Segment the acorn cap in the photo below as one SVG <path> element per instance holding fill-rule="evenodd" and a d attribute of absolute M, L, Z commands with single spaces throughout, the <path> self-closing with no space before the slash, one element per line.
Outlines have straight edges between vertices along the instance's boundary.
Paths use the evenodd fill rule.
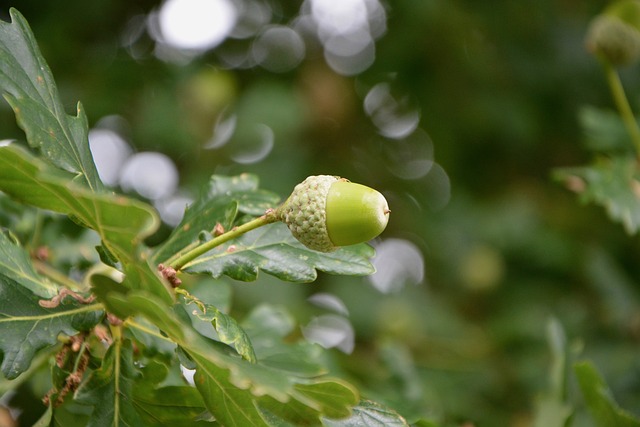
<path fill-rule="evenodd" d="M 334 251 L 337 247 L 360 243 L 374 238 L 384 230 L 388 221 L 389 211 L 386 200 L 379 192 L 363 185 L 352 183 L 345 179 L 327 175 L 309 176 L 295 187 L 291 195 L 276 211 L 276 216 L 288 226 L 294 237 L 310 249 L 325 252 Z"/>

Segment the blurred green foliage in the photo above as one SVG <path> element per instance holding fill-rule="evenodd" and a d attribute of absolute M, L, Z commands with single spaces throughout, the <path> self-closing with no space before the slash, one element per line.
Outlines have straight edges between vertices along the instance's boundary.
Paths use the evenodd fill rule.
<path fill-rule="evenodd" d="M 316 283 L 306 286 L 284 284 L 264 275 L 257 284 L 234 284 L 234 310 L 244 312 L 264 301 L 285 305 L 303 324 L 321 311 L 304 298 L 322 290 L 343 299 L 356 333 L 356 348 L 351 356 L 335 352 L 334 368 L 374 398 L 391 404 L 410 420 L 428 416 L 444 425 L 527 426 L 536 418 L 536 399 L 549 389 L 548 374 L 552 360 L 547 341 L 548 320 L 555 317 L 565 329 L 569 357 L 593 359 L 621 407 L 640 415 L 640 311 L 638 291 L 640 241 L 609 220 L 602 208 L 581 205 L 572 194 L 550 178 L 554 167 L 584 165 L 589 159 L 590 134 L 584 134 L 581 120 L 594 131 L 609 126 L 616 130 L 615 119 L 594 116 L 589 108 L 614 108 L 597 61 L 584 50 L 583 39 L 589 20 L 604 7 L 606 1 L 526 0 L 517 2 L 428 0 L 396 0 L 387 2 L 387 32 L 377 41 L 375 62 L 358 76 L 344 77 L 329 69 L 318 50 L 309 49 L 304 62 L 289 72 L 276 74 L 257 67 L 238 69 L 222 67 L 218 51 L 231 47 L 246 48 L 247 40 L 227 40 L 223 45 L 185 63 L 164 62 L 153 56 L 154 41 L 143 33 L 130 45 L 122 44 L 136 22 L 160 5 L 154 1 L 81 1 L 49 2 L 22 0 L 14 4 L 28 20 L 55 75 L 68 113 L 81 99 L 92 126 L 105 116 L 120 115 L 127 123 L 124 134 L 137 151 L 159 151 L 169 156 L 179 168 L 181 190 L 194 195 L 211 174 L 257 173 L 263 187 L 285 196 L 304 176 L 322 173 L 341 175 L 376 188 L 388 197 L 392 210 L 391 223 L 382 238 L 398 237 L 413 242 L 424 255 L 425 279 L 417 285 L 410 284 L 391 294 L 380 293 L 367 280 L 322 275 Z M 421 114 L 420 127 L 433 143 L 436 166 L 425 176 L 409 180 L 393 171 L 402 143 L 382 136 L 363 109 L 364 96 L 377 83 L 387 83 L 394 94 L 407 97 Z M 262 161 L 246 165 L 232 159 L 255 138 L 257 124 L 267 125 L 274 133 L 274 147 Z M 233 141 L 218 149 L 204 149 L 214 127 L 231 112 L 238 117 Z M 272 23 L 288 23 L 298 15 L 300 3 L 272 0 Z M 7 103 L 0 104 L 0 126 L 3 138 L 24 138 Z M 637 107 L 640 91 L 637 66 L 621 71 L 632 105 Z M 576 396 L 576 425 L 590 425 L 581 402 Z M 576 391 L 575 379 L 566 386 Z M 8 6 L 0 14 L 8 20 Z"/>

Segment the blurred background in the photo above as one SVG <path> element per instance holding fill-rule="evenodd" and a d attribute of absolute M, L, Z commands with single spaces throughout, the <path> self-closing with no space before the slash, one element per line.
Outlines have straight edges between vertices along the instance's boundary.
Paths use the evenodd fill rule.
<path fill-rule="evenodd" d="M 234 175 L 247 172 L 260 175 L 262 187 L 286 196 L 297 182 L 312 174 L 337 174 L 378 189 L 388 198 L 392 211 L 390 225 L 375 244 L 377 274 L 364 279 L 321 275 L 314 285 L 285 284 L 263 275 L 256 284 L 234 283 L 234 311 L 240 314 L 265 301 L 284 306 L 295 315 L 305 336 L 332 349 L 336 371 L 361 387 L 366 396 L 387 402 L 409 418 L 428 417 L 448 425 L 528 426 L 534 417 L 536 401 L 548 388 L 551 359 L 547 337 L 548 322 L 556 318 L 565 329 L 573 357 L 594 359 L 623 407 L 640 414 L 640 312 L 638 303 L 639 241 L 609 220 L 602 208 L 584 205 L 551 176 L 554 168 L 581 165 L 591 160 L 579 121 L 589 107 L 614 108 L 598 62 L 585 51 L 583 39 L 589 20 L 603 9 L 607 1 L 544 0 L 498 1 L 452 0 L 217 0 L 117 1 L 109 0 L 50 2 L 19 0 L 0 8 L 1 19 L 8 20 L 9 5 L 25 15 L 53 72 L 69 114 L 81 100 L 91 123 L 90 142 L 101 177 L 108 185 L 154 203 L 166 224 L 157 241 L 178 223 L 184 209 L 212 174 Z M 24 139 L 6 102 L 0 105 L 0 138 Z M 640 87 L 637 67 L 621 73 L 632 104 L 637 106 Z"/>

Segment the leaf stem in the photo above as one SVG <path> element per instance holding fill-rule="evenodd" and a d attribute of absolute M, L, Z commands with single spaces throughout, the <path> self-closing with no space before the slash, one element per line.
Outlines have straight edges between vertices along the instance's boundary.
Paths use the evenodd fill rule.
<path fill-rule="evenodd" d="M 631 108 L 627 98 L 618 73 L 613 65 L 609 61 L 603 60 L 602 62 L 606 77 L 617 108 L 623 120 L 636 151 L 636 156 L 640 158 L 640 128 Z"/>
<path fill-rule="evenodd" d="M 177 271 L 182 269 L 185 265 L 201 255 L 222 244 L 230 240 L 238 237 L 247 232 L 268 224 L 278 221 L 276 210 L 270 209 L 265 214 L 239 226 L 235 227 L 228 231 L 208 241 L 203 243 L 181 255 L 169 265 Z"/>

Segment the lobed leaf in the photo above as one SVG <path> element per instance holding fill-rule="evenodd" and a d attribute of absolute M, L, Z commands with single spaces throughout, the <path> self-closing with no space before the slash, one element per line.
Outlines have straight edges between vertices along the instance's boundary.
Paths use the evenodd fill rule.
<path fill-rule="evenodd" d="M 262 397 L 269 396 L 274 400 L 274 405 L 287 405 L 295 400 L 311 409 L 307 412 L 313 416 L 306 423 L 319 424 L 319 418 L 325 411 L 333 415 L 347 413 L 350 405 L 357 400 L 357 392 L 349 385 L 341 381 L 329 379 L 312 379 L 262 364 L 259 359 L 257 363 L 251 363 L 215 345 L 193 329 L 188 319 L 181 318 L 164 303 L 155 296 L 142 291 L 134 290 L 125 295 L 116 292 L 108 293 L 105 297 L 108 306 L 120 310 L 128 310 L 137 315 L 142 315 L 159 328 L 182 349 L 196 366 L 195 382 L 203 397 L 205 407 L 224 425 L 266 425 L 264 415 L 259 409 L 259 402 Z"/>
<path fill-rule="evenodd" d="M 337 420 L 332 420 L 324 417 L 321 424 L 326 427 L 409 427 L 409 423 L 400 415 L 391 409 L 372 401 L 364 400 L 354 407 L 352 415 L 348 418 Z"/>
<path fill-rule="evenodd" d="M 75 400 L 79 403 L 94 407 L 89 420 L 88 426 L 137 426 L 142 425 L 141 418 L 136 410 L 132 397 L 135 389 L 134 385 L 139 375 L 133 364 L 133 349 L 131 341 L 116 340 L 109 348 L 103 359 L 100 369 L 92 372 L 88 380 L 84 382 L 75 394 Z"/>
<path fill-rule="evenodd" d="M 260 270 L 287 282 L 313 282 L 317 277 L 317 270 L 333 274 L 348 275 L 368 275 L 375 271 L 369 260 L 373 255 L 373 249 L 365 244 L 341 248 L 334 252 L 322 253 L 308 249 L 294 238 L 287 227 L 281 223 L 274 223 L 256 229 L 214 249 L 186 264 L 184 270 L 191 273 L 209 273 L 215 278 L 225 275 L 237 280 L 246 281 L 256 280 Z"/>
<path fill-rule="evenodd" d="M 143 239 L 157 228 L 159 221 L 155 212 L 151 207 L 141 202 L 117 195 L 102 193 L 98 194 L 72 183 L 69 176 L 39 160 L 25 150 L 13 144 L 8 146 L 0 147 L 0 189 L 15 199 L 34 206 L 66 214 L 81 224 L 96 231 L 101 238 L 105 247 L 123 263 L 127 282 L 133 288 L 144 288 L 171 302 L 171 295 L 166 285 L 151 266 L 138 256 L 138 248 Z"/>
<path fill-rule="evenodd" d="M 103 191 L 103 185 L 99 177 L 89 148 L 87 119 L 79 103 L 76 116 L 70 116 L 65 113 L 51 70 L 41 54 L 34 36 L 25 18 L 16 10 L 12 8 L 10 14 L 12 22 L 8 23 L 0 21 L 0 88 L 14 111 L 19 125 L 25 132 L 29 143 L 32 147 L 41 149 L 46 158 L 54 165 L 74 174 L 76 182 L 80 182 L 95 192 Z"/>
<path fill-rule="evenodd" d="M 598 426 L 603 427 L 617 426 L 618 427 L 636 427 L 640 426 L 640 420 L 630 413 L 625 411 L 619 407 L 613 398 L 609 388 L 592 363 L 586 361 L 574 364 L 574 370 L 581 390 L 587 406 Z"/>
<path fill-rule="evenodd" d="M 141 202 L 106 193 L 97 173 L 89 147 L 87 120 L 79 104 L 77 116 L 68 116 L 65 112 L 51 72 L 24 17 L 14 9 L 10 9 L 12 23 L 0 22 L 0 88 L 14 110 L 19 124 L 25 132 L 30 145 L 41 150 L 48 164 L 14 146 L 0 147 L 0 189 L 15 199 L 34 206 L 66 214 L 80 224 L 98 232 L 103 243 L 100 253 L 104 259 L 115 257 L 123 264 L 130 287 L 147 289 L 170 301 L 172 296 L 166 285 L 146 262 L 141 262 L 138 253 L 140 242 L 158 228 L 159 221 L 154 210 Z"/>
<path fill-rule="evenodd" d="M 75 335 L 81 331 L 89 330 L 99 322 L 104 315 L 99 304 L 82 306 L 75 302 L 68 304 L 64 303 L 54 308 L 46 308 L 39 305 L 40 297 L 32 292 L 25 286 L 10 277 L 0 274 L 0 350 L 3 354 L 2 363 L 0 368 L 5 377 L 9 379 L 15 378 L 28 368 L 37 351 L 57 343 L 58 334 Z"/>
<path fill-rule="evenodd" d="M 629 234 L 635 234 L 640 227 L 640 174 L 637 161 L 633 155 L 609 158 L 600 158 L 592 165 L 584 167 L 558 169 L 555 173 L 556 178 L 566 182 L 570 188 L 578 192 L 582 201 L 604 206 L 612 220 L 622 223 Z"/>

